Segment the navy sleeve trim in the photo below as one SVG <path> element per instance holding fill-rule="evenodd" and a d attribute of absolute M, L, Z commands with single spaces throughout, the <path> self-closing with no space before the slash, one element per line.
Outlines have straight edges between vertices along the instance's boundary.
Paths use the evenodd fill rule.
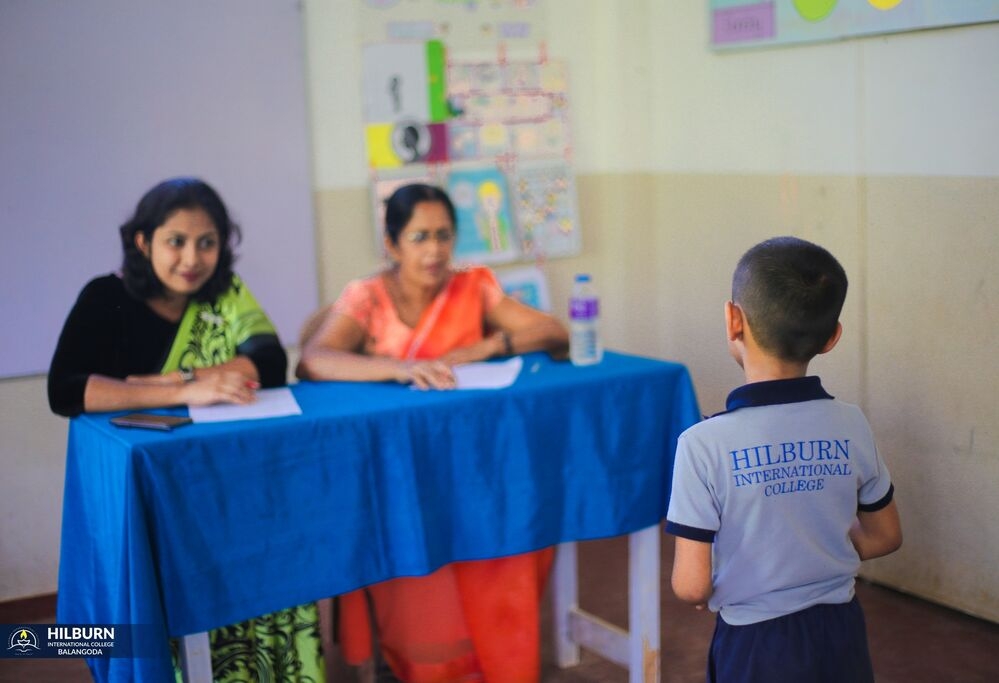
<path fill-rule="evenodd" d="M 858 504 L 858 511 L 867 512 L 875 512 L 887 506 L 892 501 L 894 492 L 894 485 L 891 484 L 886 494 L 879 500 L 873 503 L 867 504 Z"/>
<path fill-rule="evenodd" d="M 691 540 L 709 543 L 713 543 L 715 538 L 716 531 L 697 528 L 676 523 L 667 520 L 665 530 L 666 533 Z"/>

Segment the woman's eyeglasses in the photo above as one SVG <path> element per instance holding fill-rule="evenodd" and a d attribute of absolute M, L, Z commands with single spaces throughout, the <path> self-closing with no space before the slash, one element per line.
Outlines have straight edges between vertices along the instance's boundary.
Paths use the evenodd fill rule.
<path fill-rule="evenodd" d="M 410 232 L 405 235 L 405 239 L 412 244 L 423 244 L 432 239 L 440 244 L 449 244 L 454 240 L 455 234 L 454 229 L 442 228 L 434 231 L 428 230 L 421 230 Z"/>

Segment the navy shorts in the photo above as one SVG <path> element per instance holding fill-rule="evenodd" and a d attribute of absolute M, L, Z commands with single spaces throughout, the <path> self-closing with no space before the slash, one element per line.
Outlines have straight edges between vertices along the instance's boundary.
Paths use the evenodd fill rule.
<path fill-rule="evenodd" d="M 709 653 L 708 682 L 716 683 L 873 683 L 874 679 L 862 610 L 855 596 L 850 602 L 841 604 L 821 604 L 784 616 L 748 625 L 734 626 L 727 624 L 719 615 Z"/>

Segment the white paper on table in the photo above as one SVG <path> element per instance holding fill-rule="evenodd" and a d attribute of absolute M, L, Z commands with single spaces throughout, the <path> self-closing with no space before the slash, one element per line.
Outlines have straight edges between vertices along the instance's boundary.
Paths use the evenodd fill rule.
<path fill-rule="evenodd" d="M 498 389 L 508 387 L 514 383 L 522 368 L 523 360 L 519 355 L 502 362 L 478 362 L 459 365 L 453 367 L 458 389 Z"/>
<path fill-rule="evenodd" d="M 189 406 L 189 415 L 195 423 L 203 423 L 261 419 L 302 414 L 302 410 L 288 386 L 278 388 L 264 389 L 256 391 L 256 399 L 254 403 L 245 405 L 233 404 L 222 404 L 203 406 Z"/>

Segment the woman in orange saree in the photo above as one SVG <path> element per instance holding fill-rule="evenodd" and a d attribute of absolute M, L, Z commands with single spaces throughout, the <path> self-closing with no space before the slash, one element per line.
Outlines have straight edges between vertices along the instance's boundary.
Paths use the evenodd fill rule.
<path fill-rule="evenodd" d="M 564 354 L 569 340 L 564 326 L 554 318 L 505 296 L 492 272 L 485 267 L 452 268 L 451 259 L 455 238 L 455 211 L 446 193 L 429 185 L 408 185 L 398 190 L 387 200 L 385 246 L 395 265 L 373 277 L 349 283 L 317 331 L 304 342 L 298 376 L 314 380 L 395 381 L 424 389 L 446 389 L 455 387 L 452 365 L 538 350 Z M 369 613 L 374 615 L 380 648 L 396 676 L 407 683 L 485 681 L 489 683 L 531 683 L 540 679 L 539 602 L 554 553 L 551 548 L 515 556 L 449 564 L 426 576 L 393 579 L 341 597 L 341 642 L 347 662 L 358 664 L 371 657 Z"/>

